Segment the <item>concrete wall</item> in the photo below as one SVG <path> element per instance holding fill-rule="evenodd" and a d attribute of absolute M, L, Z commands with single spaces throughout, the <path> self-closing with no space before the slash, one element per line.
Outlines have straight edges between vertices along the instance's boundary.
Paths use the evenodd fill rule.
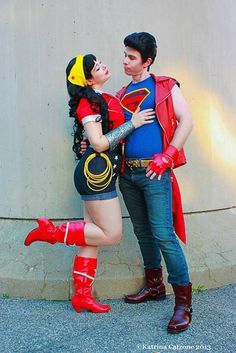
<path fill-rule="evenodd" d="M 102 0 L 72 0 L 68 1 L 36 0 L 0 0 L 0 23 L 1 29 L 0 54 L 0 97 L 1 119 L 0 141 L 1 147 L 0 181 L 1 185 L 0 206 L 0 294 L 7 293 L 13 296 L 21 296 L 64 299 L 68 298 L 70 290 L 70 274 L 72 258 L 76 252 L 76 248 L 64 248 L 61 244 L 51 247 L 44 244 L 36 244 L 26 249 L 23 245 L 23 240 L 28 231 L 34 227 L 33 220 L 42 215 L 58 220 L 82 218 L 82 205 L 73 185 L 72 179 L 75 162 L 71 149 L 72 121 L 68 118 L 67 97 L 65 85 L 65 67 L 70 59 L 80 53 L 94 53 L 108 65 L 113 75 L 107 86 L 107 90 L 114 93 L 120 86 L 129 81 L 122 72 L 123 45 L 122 40 L 126 34 L 135 31 L 149 31 L 157 37 L 159 45 L 159 54 L 152 71 L 156 73 L 175 77 L 180 81 L 183 92 L 190 105 L 195 121 L 195 129 L 186 145 L 186 152 L 189 164 L 177 171 L 183 195 L 189 242 L 185 248 L 194 285 L 204 283 L 208 288 L 234 282 L 236 278 L 235 231 L 235 210 L 236 190 L 235 186 L 236 164 L 235 156 L 236 144 L 236 127 L 235 123 L 236 103 L 235 92 L 236 64 L 236 48 L 234 44 L 236 32 L 235 17 L 236 4 L 234 0 L 171 0 L 127 0 L 114 1 Z M 138 287 L 142 280 L 142 268 L 140 255 L 123 201 L 122 206 L 125 226 L 124 237 L 120 245 L 112 248 L 102 248 L 100 255 L 100 264 L 96 286 L 97 294 L 104 297 L 117 297 Z M 109 279 L 111 283 L 108 293 L 105 288 Z"/>

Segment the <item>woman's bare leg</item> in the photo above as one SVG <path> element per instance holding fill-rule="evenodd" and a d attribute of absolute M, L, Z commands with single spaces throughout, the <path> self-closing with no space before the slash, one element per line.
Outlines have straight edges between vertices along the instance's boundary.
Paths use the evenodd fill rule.
<path fill-rule="evenodd" d="M 93 223 L 86 223 L 84 231 L 86 244 L 94 246 L 100 246 L 113 245 L 119 243 L 122 233 L 122 218 L 119 200 L 118 197 L 111 199 L 107 200 L 85 201 L 85 206 L 89 214 L 92 219 Z"/>
<path fill-rule="evenodd" d="M 82 257 L 97 258 L 98 252 L 98 247 L 96 246 L 82 246 L 84 247 L 80 247 L 79 250 L 78 255 Z M 89 214 L 84 204 L 84 221 L 87 223 L 93 223 L 92 219 Z"/>

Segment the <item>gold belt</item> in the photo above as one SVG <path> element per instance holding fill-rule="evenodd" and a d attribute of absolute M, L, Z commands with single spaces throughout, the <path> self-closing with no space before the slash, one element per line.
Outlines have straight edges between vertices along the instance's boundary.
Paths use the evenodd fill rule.
<path fill-rule="evenodd" d="M 128 167 L 133 168 L 146 168 L 151 161 L 154 161 L 151 159 L 126 159 L 126 161 L 125 162 Z"/>

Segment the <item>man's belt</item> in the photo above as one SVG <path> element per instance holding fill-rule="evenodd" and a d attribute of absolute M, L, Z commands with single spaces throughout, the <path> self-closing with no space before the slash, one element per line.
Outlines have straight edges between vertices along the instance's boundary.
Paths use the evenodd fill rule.
<path fill-rule="evenodd" d="M 151 161 L 153 161 L 153 159 L 126 159 L 125 161 L 126 165 L 130 168 L 146 168 Z"/>

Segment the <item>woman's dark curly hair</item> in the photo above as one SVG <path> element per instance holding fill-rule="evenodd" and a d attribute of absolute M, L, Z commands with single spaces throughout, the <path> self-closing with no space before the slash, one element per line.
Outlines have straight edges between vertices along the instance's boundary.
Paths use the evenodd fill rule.
<path fill-rule="evenodd" d="M 91 108 L 96 114 L 100 114 L 102 118 L 102 129 L 104 134 L 108 132 L 112 128 L 111 124 L 113 123 L 109 121 L 108 107 L 105 100 L 101 94 L 97 93 L 89 86 L 82 87 L 74 84 L 68 81 L 68 77 L 73 66 L 75 64 L 76 58 L 73 58 L 69 63 L 66 69 L 67 83 L 67 87 L 68 93 L 70 98 L 68 104 L 70 108 L 69 113 L 70 117 L 74 118 L 73 134 L 74 138 L 72 150 L 76 153 L 76 159 L 81 159 L 82 155 L 80 151 L 80 144 L 83 138 L 83 133 L 84 129 L 82 125 L 77 118 L 76 111 L 80 101 L 82 98 L 86 98 L 90 104 Z M 96 57 L 92 54 L 88 54 L 83 57 L 83 67 L 86 80 L 92 77 L 91 71 L 94 66 L 94 61 L 96 61 Z"/>

